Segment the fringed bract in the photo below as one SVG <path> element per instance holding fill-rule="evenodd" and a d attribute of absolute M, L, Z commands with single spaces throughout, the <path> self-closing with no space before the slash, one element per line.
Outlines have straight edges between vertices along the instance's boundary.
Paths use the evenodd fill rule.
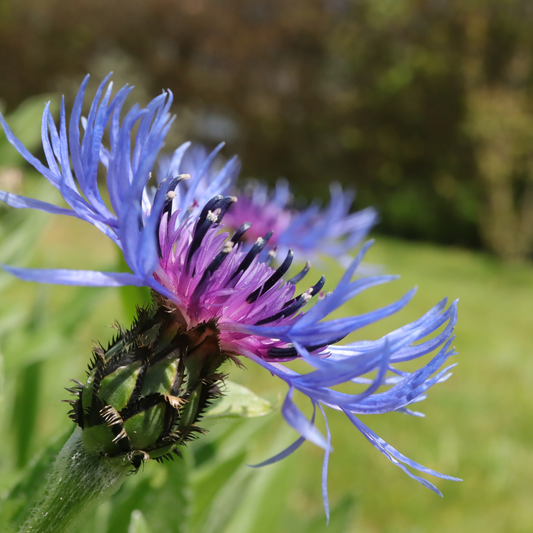
<path fill-rule="evenodd" d="M 137 317 L 128 331 L 115 324 L 118 333 L 106 350 L 100 345 L 95 345 L 85 385 L 75 380 L 77 386 L 67 390 L 76 396 L 76 400 L 66 400 L 73 406 L 68 416 L 82 428 L 85 443 L 88 448 L 107 457 L 125 456 L 136 469 L 147 459 L 165 460 L 173 458 L 171 453 L 181 456 L 177 447 L 204 431 L 196 425 L 211 401 L 220 396 L 224 375 L 217 370 L 230 355 L 221 352 L 218 339 L 219 332 L 215 321 L 205 322 L 187 330 L 175 313 L 172 304 L 156 296 L 152 307 L 137 309 Z"/>

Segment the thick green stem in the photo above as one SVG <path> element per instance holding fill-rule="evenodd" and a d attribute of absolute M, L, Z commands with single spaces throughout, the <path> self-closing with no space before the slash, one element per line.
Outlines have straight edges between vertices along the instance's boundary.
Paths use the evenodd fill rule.
<path fill-rule="evenodd" d="M 54 463 L 45 491 L 45 495 L 21 529 L 20 533 L 65 533 L 73 530 L 80 524 L 83 517 L 100 503 L 104 501 L 118 490 L 131 470 L 131 463 L 122 459 L 108 459 L 87 451 L 83 443 L 82 430 L 78 427 L 62 449 Z"/>

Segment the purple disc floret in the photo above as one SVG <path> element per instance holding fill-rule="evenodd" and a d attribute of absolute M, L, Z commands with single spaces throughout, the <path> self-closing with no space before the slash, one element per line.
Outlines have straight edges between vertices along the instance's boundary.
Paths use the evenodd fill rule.
<path fill-rule="evenodd" d="M 290 249 L 295 253 L 298 259 L 308 260 L 326 256 L 335 258 L 346 268 L 352 261 L 351 252 L 362 243 L 378 220 L 377 211 L 370 207 L 353 213 L 349 212 L 355 195 L 352 191 L 344 191 L 339 183 L 330 184 L 330 201 L 324 209 L 317 201 L 301 210 L 294 207 L 288 181 L 279 178 L 274 190 L 270 193 L 266 184 L 250 181 L 244 186 L 242 194 L 237 193 L 240 202 L 229 212 L 225 223 L 231 227 L 239 227 L 242 222 L 251 222 L 252 226 L 247 236 L 247 241 L 252 241 L 270 231 L 274 231 L 268 248 L 275 251 L 282 260 Z"/>

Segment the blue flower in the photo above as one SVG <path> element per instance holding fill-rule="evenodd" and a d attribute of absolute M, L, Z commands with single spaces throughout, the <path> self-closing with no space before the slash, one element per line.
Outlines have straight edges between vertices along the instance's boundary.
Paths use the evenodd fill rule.
<path fill-rule="evenodd" d="M 353 277 L 370 243 L 365 244 L 330 294 L 323 294 L 324 276 L 303 293 L 297 294 L 296 286 L 310 270 L 307 264 L 301 272 L 285 280 L 294 255 L 290 250 L 277 270 L 259 259 L 272 233 L 259 237 L 251 247 L 243 248 L 242 242 L 251 224 L 242 224 L 232 236 L 221 231 L 220 222 L 238 199 L 231 196 L 209 196 L 233 181 L 238 167 L 234 158 L 216 172 L 210 167 L 217 153 L 201 154 L 196 163 L 185 163 L 186 144 L 176 150 L 170 161 L 163 162 L 155 190 L 151 185 L 153 170 L 172 120 L 169 113 L 173 95 L 164 92 L 144 109 L 134 106 L 121 120 L 121 109 L 131 89 L 125 86 L 111 99 L 111 84 L 104 90 L 107 79 L 100 85 L 86 120 L 80 116 L 87 77 L 75 100 L 68 131 L 63 103 L 58 131 L 46 105 L 43 116 L 42 137 L 47 167 L 26 151 L 0 116 L 7 137 L 21 155 L 59 189 L 70 208 L 63 208 L 48 203 L 2 192 L 0 198 L 12 207 L 40 209 L 51 213 L 73 216 L 93 224 L 121 248 L 131 273 L 35 269 L 3 267 L 23 280 L 49 283 L 96 286 L 138 285 L 152 287 L 180 327 L 192 329 L 203 323 L 216 325 L 220 350 L 233 359 L 244 357 L 260 365 L 287 384 L 288 390 L 282 409 L 283 418 L 301 435 L 293 445 L 257 467 L 282 459 L 308 440 L 324 449 L 323 494 L 327 514 L 327 467 L 332 444 L 324 407 L 342 411 L 374 447 L 413 478 L 440 495 L 438 488 L 410 470 L 456 481 L 407 458 L 377 436 L 358 418 L 362 415 L 396 411 L 420 417 L 410 406 L 424 399 L 428 388 L 447 379 L 452 365 L 444 366 L 454 352 L 451 346 L 457 314 L 456 301 L 447 307 L 444 299 L 421 318 L 376 340 L 339 345 L 339 341 L 350 333 L 399 311 L 414 295 L 414 290 L 388 306 L 361 315 L 328 319 L 330 314 L 362 291 L 393 280 L 394 276 Z M 298 408 L 292 399 L 295 392 L 306 395 L 326 420 L 326 437 Z M 98 187 L 97 172 L 100 164 L 106 168 L 111 210 L 105 205 Z M 397 365 L 432 353 L 432 360 L 411 373 L 399 369 Z M 283 364 L 296 358 L 310 365 L 310 372 L 301 375 Z M 336 385 L 351 384 L 355 392 L 337 392 Z M 105 130 L 109 130 L 109 146 L 103 144 Z M 344 202 L 334 194 L 332 204 Z M 86 131 L 80 136 L 80 123 Z M 135 144 L 130 143 L 135 130 Z"/>
<path fill-rule="evenodd" d="M 229 211 L 225 221 L 228 226 L 236 228 L 246 221 L 252 223 L 252 227 L 248 233 L 248 240 L 254 240 L 268 231 L 274 231 L 269 244 L 270 249 L 275 248 L 277 253 L 283 258 L 290 248 L 297 256 L 308 260 L 315 259 L 321 255 L 334 257 L 346 268 L 353 259 L 349 254 L 361 244 L 379 218 L 374 208 L 367 208 L 354 213 L 349 213 L 355 194 L 351 191 L 344 191 L 339 184 L 333 183 L 330 187 L 331 198 L 329 204 L 323 210 L 317 201 L 301 211 L 291 207 L 292 196 L 287 180 L 279 179 L 274 190 L 269 193 L 267 185 L 250 181 L 244 188 L 243 194 L 235 193 L 239 198 L 239 202 Z"/>

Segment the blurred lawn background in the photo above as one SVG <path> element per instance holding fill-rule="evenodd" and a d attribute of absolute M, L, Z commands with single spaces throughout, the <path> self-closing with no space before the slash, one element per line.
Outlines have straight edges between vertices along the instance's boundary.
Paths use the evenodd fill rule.
<path fill-rule="evenodd" d="M 383 217 L 367 260 L 402 276 L 399 281 L 366 292 L 344 308 L 343 313 L 361 313 L 391 302 L 416 284 L 420 288 L 412 303 L 398 315 L 360 333 L 360 338 L 373 338 L 418 317 L 443 297 L 461 298 L 456 342 L 459 364 L 452 379 L 435 387 L 421 407 L 425 420 L 394 414 L 366 419 L 372 429 L 406 455 L 431 468 L 465 479 L 462 483 L 438 482 L 444 500 L 417 484 L 388 462 L 338 412 L 330 415 L 335 451 L 330 460 L 329 487 L 333 514 L 329 532 L 395 533 L 420 532 L 530 532 L 533 524 L 528 495 L 533 485 L 531 324 L 533 284 L 532 132 L 533 42 L 530 30 L 532 3 L 524 1 L 324 1 L 191 1 L 139 0 L 115 3 L 45 0 L 0 0 L 0 99 L 18 134 L 38 152 L 39 121 L 35 114 L 50 93 L 64 92 L 69 100 L 87 71 L 98 79 L 114 69 L 116 84 L 135 83 L 134 101 L 146 101 L 168 86 L 175 94 L 178 119 L 167 147 L 190 138 L 209 144 L 227 139 L 226 156 L 237 152 L 243 158 L 243 176 L 273 180 L 282 174 L 292 182 L 299 202 L 326 196 L 328 183 L 334 179 L 358 189 L 357 207 L 375 204 Z M 277 411 L 263 419 L 214 425 L 208 437 L 191 446 L 182 463 L 148 466 L 129 480 L 111 504 L 102 507 L 80 532 L 232 531 L 237 533 L 326 531 L 320 493 L 321 451 L 308 443 L 282 463 L 257 471 L 243 466 L 269 458 L 294 438 Z M 143 297 L 134 291 L 38 286 L 20 283 L 3 274 L 0 278 L 0 345 L 3 369 L 0 379 L 0 490 L 7 491 L 36 453 L 68 427 L 65 385 L 71 377 L 83 379 L 92 340 L 107 341 L 115 318 L 126 324 L 131 318 L 131 302 Z M 95 230 L 75 220 L 0 208 L 0 259 L 3 264 L 116 270 L 118 258 L 112 244 Z M 51 189 L 27 169 L 0 134 L 0 188 L 54 201 Z M 285 391 L 271 376 L 249 365 L 245 372 L 231 367 L 231 377 L 277 404 Z M 330 288 L 341 275 L 339 268 L 328 262 L 325 267 Z M 147 498 L 147 485 L 156 496 Z"/>

